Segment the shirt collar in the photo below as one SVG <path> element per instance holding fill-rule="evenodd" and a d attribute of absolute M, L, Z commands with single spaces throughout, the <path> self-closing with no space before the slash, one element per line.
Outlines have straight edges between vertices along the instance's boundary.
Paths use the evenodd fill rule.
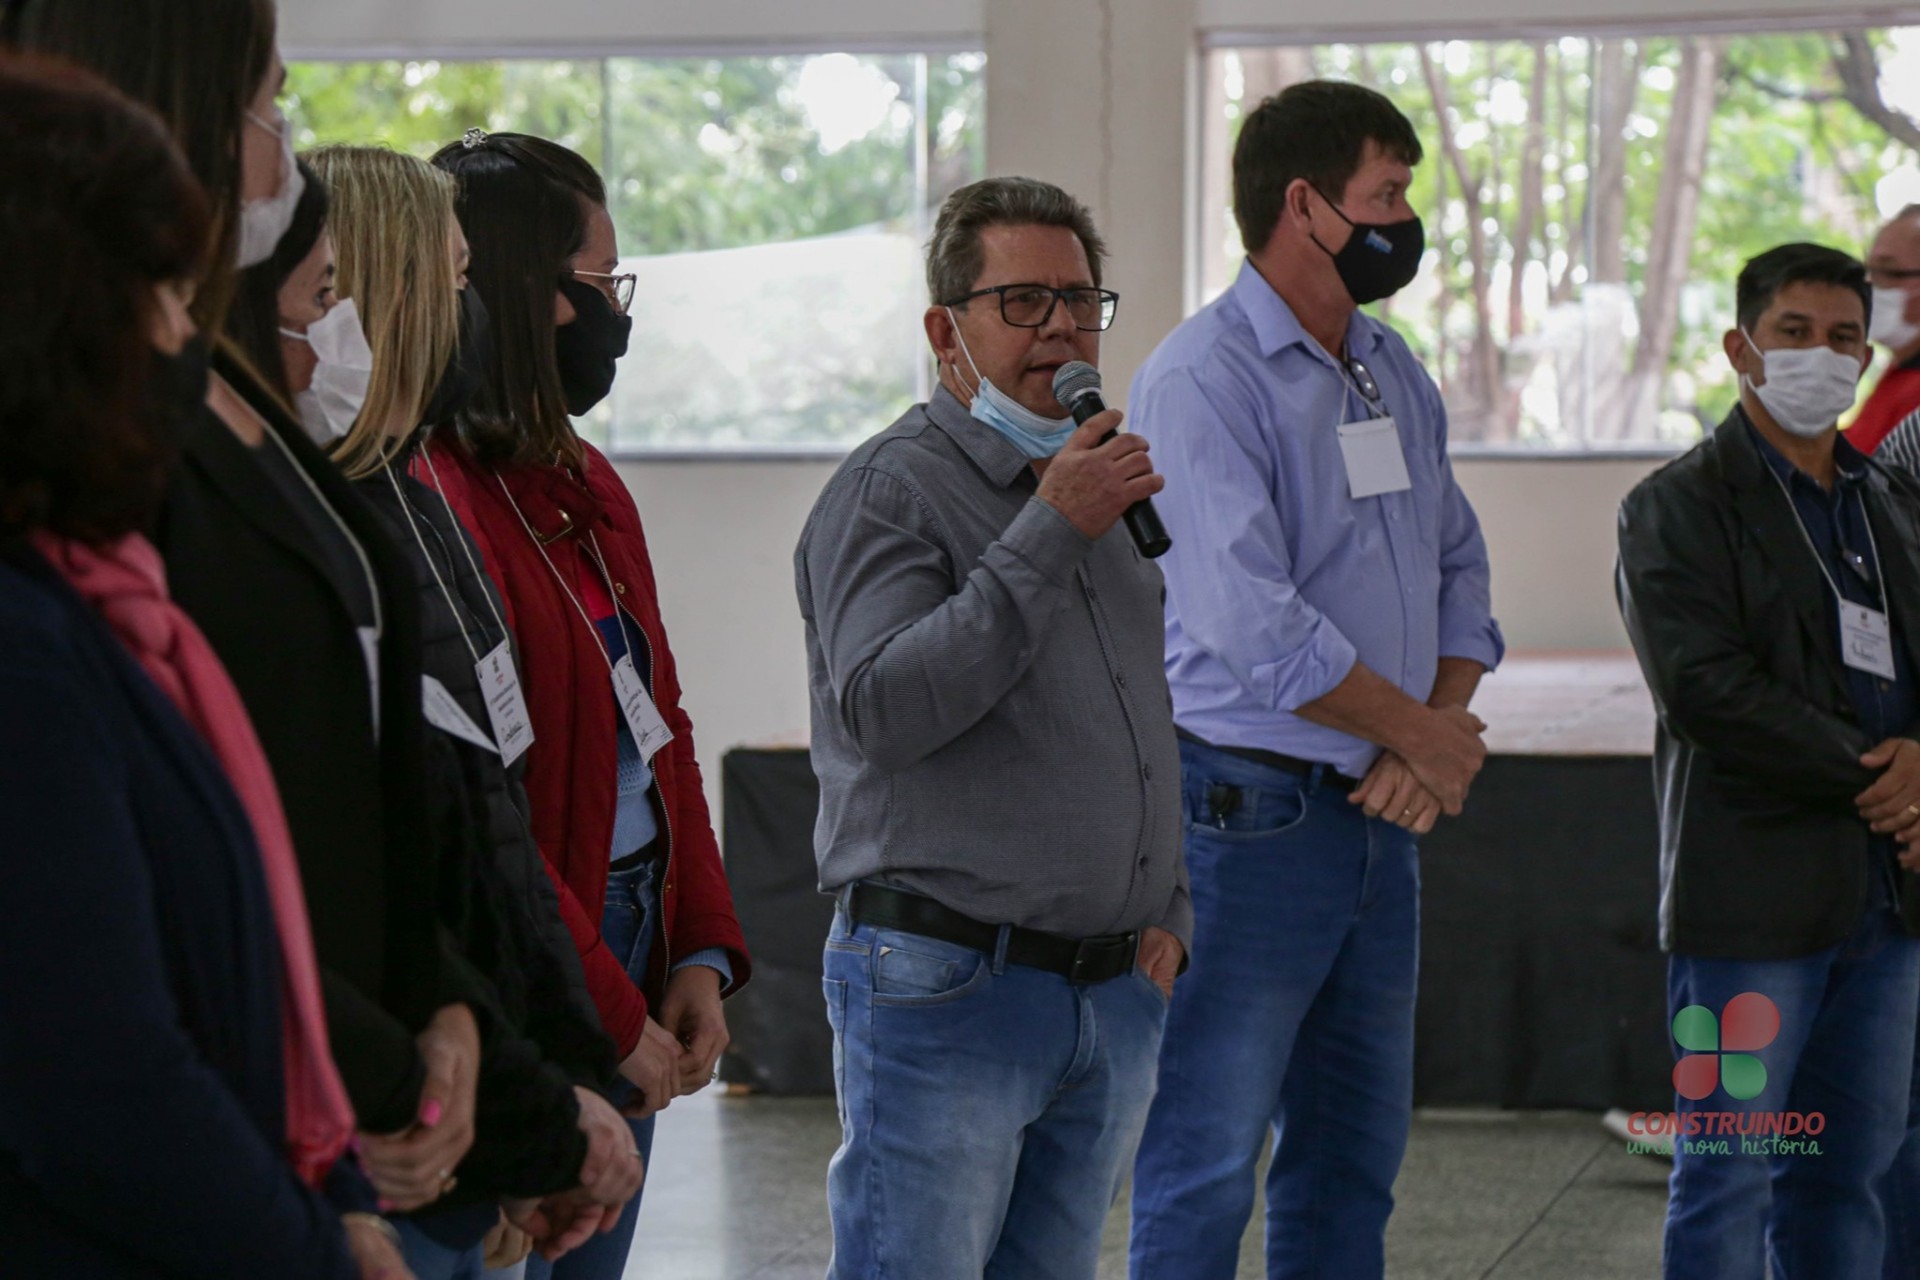
<path fill-rule="evenodd" d="M 943 383 L 935 388 L 926 410 L 928 417 L 952 439 L 994 485 L 1004 488 L 1012 485 L 1021 474 L 1030 470 L 1030 460 L 999 432 L 974 418 Z"/>
<path fill-rule="evenodd" d="M 1270 358 L 1290 346 L 1298 345 L 1329 364 L 1335 363 L 1332 353 L 1327 353 L 1306 331 L 1289 305 L 1247 259 L 1230 291 L 1249 320 L 1263 355 Z M 1346 347 L 1349 358 L 1367 358 L 1378 343 L 1381 335 L 1381 323 L 1357 308 L 1350 319 L 1346 336 Z"/>
<path fill-rule="evenodd" d="M 1798 479 L 1817 486 L 1816 482 L 1802 472 L 1761 433 L 1742 409 L 1742 417 L 1762 459 L 1782 482 L 1791 485 Z M 1835 433 L 1834 458 L 1837 474 L 1841 484 L 1850 488 L 1866 481 L 1868 466 L 1865 456 L 1840 433 Z"/>

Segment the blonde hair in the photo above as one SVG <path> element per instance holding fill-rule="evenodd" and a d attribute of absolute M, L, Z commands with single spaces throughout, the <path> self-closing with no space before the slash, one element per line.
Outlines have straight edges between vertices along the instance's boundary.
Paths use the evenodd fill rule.
<path fill-rule="evenodd" d="M 449 176 L 421 160 L 382 147 L 327 146 L 303 156 L 328 186 L 331 199 L 328 227 L 335 247 L 338 295 L 355 301 L 374 360 L 367 399 L 352 429 L 332 449 L 333 458 L 350 479 L 362 479 L 383 469 L 404 451 L 409 436 L 420 423 L 458 343 L 460 313 L 452 255 L 455 185 Z"/>

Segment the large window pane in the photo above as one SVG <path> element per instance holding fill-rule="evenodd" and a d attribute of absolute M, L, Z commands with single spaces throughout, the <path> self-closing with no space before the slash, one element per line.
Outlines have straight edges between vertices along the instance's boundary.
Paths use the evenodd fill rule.
<path fill-rule="evenodd" d="M 1684 445 L 1720 419 L 1737 391 L 1719 345 L 1732 314 L 1734 277 L 1745 258 L 1784 241 L 1815 238 L 1862 254 L 1878 223 L 1920 192 L 1919 128 L 1907 114 L 1920 29 L 1221 49 L 1208 54 L 1203 174 L 1203 285 L 1209 298 L 1228 285 L 1241 257 L 1231 218 L 1228 158 L 1242 113 L 1289 83 L 1316 75 L 1350 79 L 1386 92 L 1409 116 L 1428 150 L 1412 195 L 1429 228 L 1429 256 L 1416 285 L 1376 309 L 1405 335 L 1443 385 L 1456 444 L 1593 449 Z"/>
<path fill-rule="evenodd" d="M 291 70 L 289 106 L 303 146 L 329 141 L 379 141 L 425 155 L 471 126 L 538 133 L 571 145 L 603 168 L 626 270 L 638 275 L 632 345 L 608 402 L 580 424 L 587 434 L 618 449 L 843 447 L 875 431 L 928 391 L 929 367 L 917 320 L 925 305 L 919 254 L 935 207 L 955 188 L 984 175 L 983 56 L 910 54 L 298 65 Z"/>

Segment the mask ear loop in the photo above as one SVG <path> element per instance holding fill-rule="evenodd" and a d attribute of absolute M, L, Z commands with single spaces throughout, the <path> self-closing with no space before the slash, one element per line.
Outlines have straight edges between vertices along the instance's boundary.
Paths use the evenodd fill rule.
<path fill-rule="evenodd" d="M 1355 225 L 1317 186 L 1309 181 L 1308 186 L 1336 215 L 1351 228 Z M 1309 237 L 1318 248 L 1331 259 L 1338 256 L 1335 251 L 1328 249 L 1309 225 L 1308 230 Z"/>
<path fill-rule="evenodd" d="M 971 407 L 972 400 L 979 396 L 984 381 L 968 348 L 951 306 L 943 306 L 953 326 L 955 337 L 959 342 L 970 366 L 972 367 L 976 385 L 968 390 L 968 398 L 967 407 Z M 959 381 L 960 377 L 957 363 L 949 363 Z M 961 384 L 964 389 L 965 385 L 963 380 Z"/>
<path fill-rule="evenodd" d="M 1766 353 L 1760 349 L 1744 326 L 1739 326 L 1739 332 L 1750 349 L 1761 358 L 1764 371 Z M 1759 388 L 1752 380 L 1749 374 L 1743 372 L 1739 375 L 1741 384 L 1757 396 Z"/>

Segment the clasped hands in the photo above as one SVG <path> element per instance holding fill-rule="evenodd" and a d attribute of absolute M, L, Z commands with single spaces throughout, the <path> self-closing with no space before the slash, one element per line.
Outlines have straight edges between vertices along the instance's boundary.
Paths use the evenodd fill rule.
<path fill-rule="evenodd" d="M 721 974 L 698 964 L 673 974 L 657 1018 L 648 1016 L 639 1042 L 620 1067 L 621 1075 L 640 1092 L 638 1097 L 619 1112 L 596 1094 L 580 1089 L 581 1128 L 589 1137 L 589 1151 L 578 1188 L 539 1200 L 512 1201 L 505 1205 L 500 1255 L 536 1248 L 550 1261 L 581 1245 L 595 1234 L 611 1231 L 644 1179 L 644 1166 L 626 1119 L 643 1119 L 665 1108 L 676 1097 L 693 1093 L 709 1084 L 719 1057 L 731 1041 L 721 1006 Z"/>
<path fill-rule="evenodd" d="M 1471 784 L 1484 764 L 1487 751 L 1481 737 L 1488 726 L 1463 706 L 1433 708 L 1426 733 L 1422 735 L 1420 748 L 1406 756 L 1391 750 L 1384 752 L 1348 799 L 1372 818 L 1382 818 L 1419 836 L 1429 833 L 1442 815 L 1457 816 L 1462 812 Z"/>
<path fill-rule="evenodd" d="M 1875 833 L 1893 836 L 1900 843 L 1899 862 L 1909 870 L 1920 871 L 1920 742 L 1904 738 L 1893 738 L 1883 742 L 1861 758 L 1861 763 L 1871 769 L 1882 770 L 1881 776 L 1855 799 L 1857 809 Z"/>

